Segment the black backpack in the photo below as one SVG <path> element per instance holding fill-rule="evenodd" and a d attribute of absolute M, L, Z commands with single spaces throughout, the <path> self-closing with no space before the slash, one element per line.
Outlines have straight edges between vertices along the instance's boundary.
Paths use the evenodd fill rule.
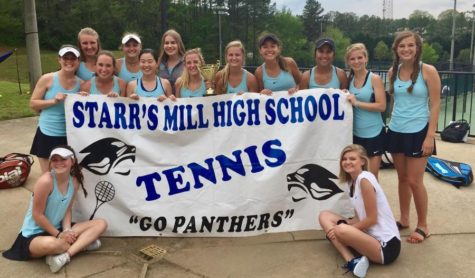
<path fill-rule="evenodd" d="M 462 119 L 457 121 L 452 122 L 446 127 L 444 129 L 441 133 L 441 138 L 443 141 L 454 142 L 465 142 L 467 141 L 467 137 L 470 129 L 470 126 L 467 121 Z"/>

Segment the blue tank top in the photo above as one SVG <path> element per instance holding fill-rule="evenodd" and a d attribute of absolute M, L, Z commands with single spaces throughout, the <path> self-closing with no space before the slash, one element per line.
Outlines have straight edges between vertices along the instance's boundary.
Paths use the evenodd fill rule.
<path fill-rule="evenodd" d="M 315 79 L 314 71 L 316 67 L 313 67 L 310 72 L 309 87 L 309 89 L 316 88 L 329 88 L 340 89 L 340 82 L 338 78 L 337 73 L 336 66 L 335 68 L 332 64 L 332 76 L 330 81 L 326 84 L 318 84 Z"/>
<path fill-rule="evenodd" d="M 109 92 L 104 93 L 99 90 L 96 86 L 96 77 L 93 77 L 91 80 L 90 92 L 88 92 L 92 95 L 97 95 L 106 94 Z M 120 89 L 118 79 L 116 76 L 113 76 L 113 86 L 112 91 L 118 93 L 120 96 Z"/>
<path fill-rule="evenodd" d="M 58 102 L 56 104 L 43 109 L 40 114 L 39 119 L 38 125 L 42 133 L 49 136 L 59 136 L 63 137 L 66 136 L 66 130 L 65 115 L 64 102 Z M 75 87 L 71 90 L 67 90 L 62 87 L 59 81 L 58 72 L 53 73 L 53 81 L 52 85 L 46 92 L 44 96 L 44 100 L 54 99 L 57 93 L 61 92 L 70 94 L 79 92 L 80 88 L 80 83 L 79 78 L 77 78 Z"/>
<path fill-rule="evenodd" d="M 180 94 L 182 98 L 189 97 L 200 97 L 204 96 L 206 92 L 206 88 L 204 80 L 202 78 L 201 83 L 201 84 L 199 88 L 193 91 L 188 89 L 189 88 L 182 87 L 180 90 Z"/>
<path fill-rule="evenodd" d="M 81 61 L 79 67 L 79 68 L 76 73 L 76 77 L 77 76 L 81 79 L 85 81 L 87 81 L 94 77 L 95 73 L 91 71 L 86 67 L 85 62 Z"/>
<path fill-rule="evenodd" d="M 393 131 L 404 133 L 414 133 L 423 129 L 428 123 L 430 114 L 428 105 L 429 97 L 428 89 L 422 74 L 422 64 L 421 64 L 419 73 L 416 81 L 414 85 L 412 93 L 407 92 L 407 88 L 412 84 L 411 80 L 405 81 L 399 80 L 399 66 L 398 69 L 397 77 L 394 83 L 394 104 L 390 122 L 388 127 Z"/>
<path fill-rule="evenodd" d="M 142 77 L 143 75 L 142 71 L 140 69 L 139 71 L 134 73 L 129 71 L 128 70 L 126 64 L 125 58 L 121 58 L 121 69 L 118 75 L 119 77 L 120 78 L 124 80 L 128 83 L 133 80 L 136 80 Z"/>
<path fill-rule="evenodd" d="M 353 107 L 353 134 L 358 137 L 365 138 L 371 138 L 375 137 L 380 134 L 381 130 L 384 125 L 381 114 L 380 112 L 370 111 L 357 107 Z M 374 97 L 374 91 L 372 85 L 372 81 L 373 73 L 369 72 L 367 79 L 363 87 L 359 88 L 359 89 L 354 86 L 354 79 L 350 81 L 349 91 L 354 94 L 358 101 L 363 102 L 370 103 Z"/>
<path fill-rule="evenodd" d="M 53 188 L 47 199 L 44 214 L 52 225 L 56 227 L 57 229 L 61 228 L 61 223 L 66 213 L 70 203 L 74 195 L 74 187 L 71 175 L 69 178 L 67 190 L 65 196 L 59 191 L 56 177 L 54 172 L 52 170 L 51 175 L 53 179 Z M 32 214 L 33 200 L 34 196 L 32 195 L 27 212 L 25 216 L 21 230 L 21 232 L 24 237 L 28 237 L 32 235 L 40 233 L 45 232 L 45 230 L 37 224 L 33 218 Z"/>
<path fill-rule="evenodd" d="M 291 73 L 288 72 L 281 69 L 279 75 L 276 77 L 272 77 L 268 76 L 265 67 L 265 63 L 264 63 L 260 66 L 262 67 L 263 79 L 264 88 L 273 91 L 286 91 L 291 88 L 296 86 L 295 80 L 294 79 Z"/>
<path fill-rule="evenodd" d="M 248 92 L 247 81 L 247 71 L 245 70 L 243 70 L 243 74 L 242 79 L 240 83 L 237 87 L 232 87 L 227 81 L 226 93 L 237 93 L 242 91 L 243 92 Z"/>
<path fill-rule="evenodd" d="M 146 89 L 143 85 L 141 77 L 137 79 L 137 85 L 135 89 L 135 92 L 138 96 L 143 97 L 154 97 L 156 98 L 162 95 L 165 95 L 165 91 L 160 79 L 157 75 L 156 80 L 156 85 L 154 89 L 150 91 Z"/>

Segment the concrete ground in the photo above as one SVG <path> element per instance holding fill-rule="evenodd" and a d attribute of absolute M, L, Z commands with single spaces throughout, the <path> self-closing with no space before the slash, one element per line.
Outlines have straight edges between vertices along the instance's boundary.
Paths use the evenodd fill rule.
<path fill-rule="evenodd" d="M 0 277 L 214 277 L 341 277 L 344 272 L 339 266 L 344 262 L 320 230 L 289 233 L 269 234 L 261 236 L 242 238 L 144 238 L 140 237 L 102 238 L 103 246 L 99 251 L 79 254 L 64 268 L 56 274 L 52 274 L 42 258 L 26 262 L 16 262 L 0 257 Z M 425 182 L 429 197 L 429 214 L 428 221 L 432 236 L 422 244 L 417 245 L 409 244 L 404 241 L 410 230 L 406 230 L 402 233 L 403 239 L 401 256 L 390 266 L 370 265 L 367 277 L 473 277 L 475 272 L 475 185 L 458 189 L 426 173 Z M 0 252 L 10 247 L 17 235 L 27 208 L 34 182 L 39 175 L 39 166 L 36 162 L 25 186 L 7 190 L 0 190 Z M 37 118 L 26 118 L 0 122 L 0 155 L 15 152 L 28 153 L 36 126 Z M 472 137 L 469 143 L 457 144 L 437 141 L 438 156 L 450 160 L 465 162 L 475 167 L 475 141 Z M 397 218 L 398 215 L 397 178 L 395 170 L 381 170 L 380 181 Z M 152 244 L 166 250 L 166 255 L 150 260 L 139 256 L 139 250 Z M 412 207 L 411 230 L 415 226 L 415 213 Z"/>

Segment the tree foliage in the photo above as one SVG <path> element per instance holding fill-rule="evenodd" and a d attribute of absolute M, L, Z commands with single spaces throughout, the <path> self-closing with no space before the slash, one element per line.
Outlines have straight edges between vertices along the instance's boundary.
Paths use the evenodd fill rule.
<path fill-rule="evenodd" d="M 392 56 L 391 57 L 392 54 L 390 49 L 384 41 L 379 41 L 374 49 L 374 59 L 375 59 L 379 61 L 390 60 Z"/>
<path fill-rule="evenodd" d="M 223 48 L 231 40 L 240 39 L 246 46 L 246 51 L 250 54 L 247 63 L 253 65 L 260 63 L 256 46 L 257 37 L 264 31 L 274 32 L 284 41 L 284 54 L 293 57 L 299 65 L 306 66 L 313 64 L 313 42 L 324 33 L 331 35 L 337 41 L 337 59 L 342 63 L 344 48 L 351 42 L 363 42 L 369 51 L 370 58 L 384 61 L 392 58 L 382 54 L 385 50 L 383 45 L 390 47 L 397 31 L 406 30 L 414 30 L 422 36 L 427 49 L 424 58 L 435 63 L 446 63 L 450 53 L 453 10 L 447 10 L 434 17 L 426 11 L 415 10 L 408 18 L 390 20 L 368 15 L 358 16 L 354 13 L 343 13 L 336 11 L 325 12 L 324 7 L 318 0 L 306 0 L 305 7 L 302 15 L 296 16 L 286 9 L 277 12 L 275 1 L 267 0 L 111 0 L 105 1 L 89 0 L 44 0 L 36 2 L 37 17 L 40 45 L 41 49 L 57 50 L 59 46 L 65 43 L 75 44 L 78 31 L 85 27 L 92 27 L 99 32 L 103 49 L 117 50 L 120 44 L 120 39 L 124 32 L 134 31 L 139 33 L 145 47 L 158 49 L 162 34 L 169 28 L 174 28 L 182 35 L 186 48 L 201 47 L 208 62 L 212 62 L 219 57 L 219 22 L 221 21 L 221 40 Z M 11 46 L 20 47 L 25 44 L 23 20 L 23 0 L 0 0 L 0 25 L 1 47 Z M 471 63 L 464 58 L 471 44 L 473 15 L 456 11 L 455 56 L 460 63 Z"/>
<path fill-rule="evenodd" d="M 319 37 L 321 33 L 319 28 L 321 23 L 322 18 L 321 14 L 323 13 L 324 9 L 318 1 L 314 0 L 307 0 L 303 10 L 302 18 L 305 35 L 308 41 L 315 41 Z"/>

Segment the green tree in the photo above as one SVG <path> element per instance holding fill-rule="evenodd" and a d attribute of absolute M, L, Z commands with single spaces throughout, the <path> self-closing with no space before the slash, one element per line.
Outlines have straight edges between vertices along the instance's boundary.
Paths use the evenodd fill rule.
<path fill-rule="evenodd" d="M 344 65 L 344 59 L 346 51 L 346 49 L 351 43 L 351 42 L 350 38 L 346 37 L 338 28 L 334 27 L 328 27 L 322 36 L 331 38 L 334 40 L 336 49 L 335 53 L 336 55 L 335 60 L 340 66 Z"/>
<path fill-rule="evenodd" d="M 384 41 L 379 41 L 374 49 L 374 59 L 375 59 L 379 61 L 387 60 L 391 59 L 391 51 L 387 45 Z"/>
<path fill-rule="evenodd" d="M 408 27 L 412 30 L 416 31 L 421 34 L 424 35 L 426 32 L 428 27 L 436 23 L 436 21 L 434 17 L 428 12 L 427 11 L 415 10 L 409 17 L 408 23 Z"/>
<path fill-rule="evenodd" d="M 296 61 L 299 66 L 307 66 L 313 60 L 312 49 L 313 51 L 312 43 L 308 42 L 303 31 L 301 20 L 291 14 L 290 10 L 283 10 L 279 12 L 276 12 L 269 24 L 269 31 L 274 33 L 281 39 L 283 46 L 283 55 L 292 57 Z"/>
<path fill-rule="evenodd" d="M 308 41 L 315 41 L 319 37 L 320 33 L 321 14 L 322 14 L 324 10 L 319 2 L 315 0 L 306 0 L 306 4 L 305 4 L 302 16 L 303 25 L 304 31 Z"/>
<path fill-rule="evenodd" d="M 436 51 L 432 46 L 427 43 L 423 43 L 422 54 L 422 58 L 421 56 L 422 61 L 426 63 L 433 64 L 437 62 L 439 58 L 439 56 Z"/>
<path fill-rule="evenodd" d="M 470 50 L 469 48 L 465 48 L 465 49 L 460 50 L 458 55 L 456 59 L 455 60 L 460 63 L 467 64 L 471 64 L 470 57 Z"/>

